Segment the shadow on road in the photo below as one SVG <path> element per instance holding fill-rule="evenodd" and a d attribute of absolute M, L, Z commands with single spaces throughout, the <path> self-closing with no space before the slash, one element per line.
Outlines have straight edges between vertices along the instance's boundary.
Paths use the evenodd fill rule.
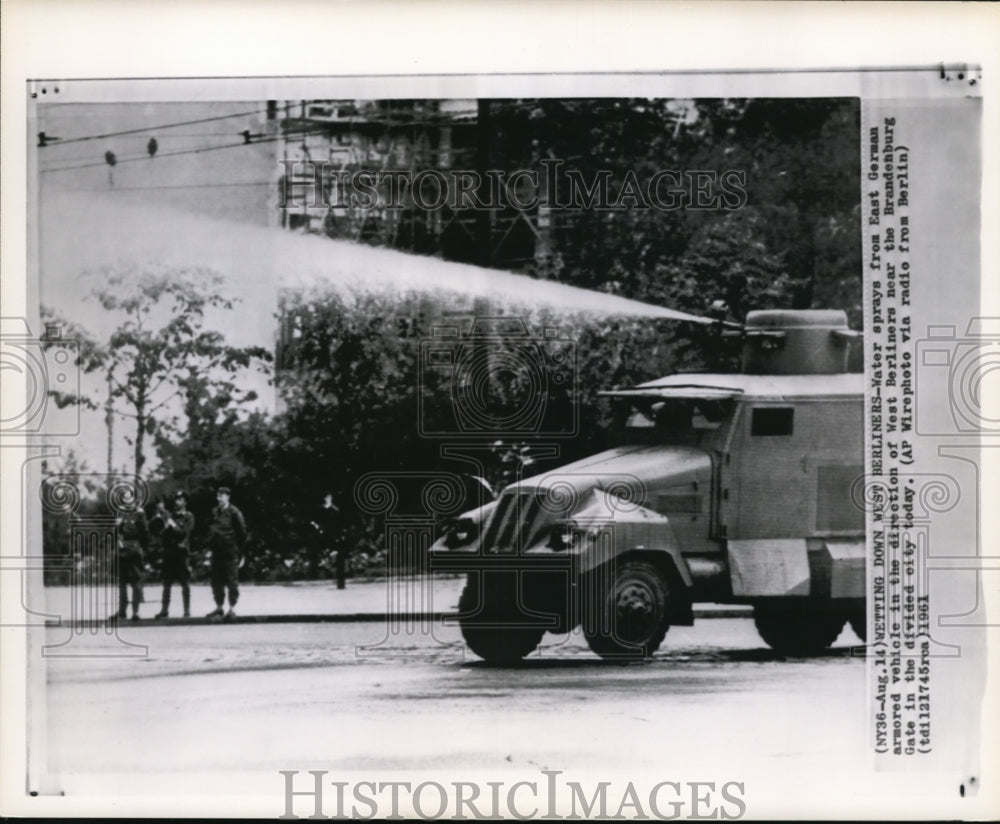
<path fill-rule="evenodd" d="M 833 648 L 812 656 L 786 656 L 768 648 L 746 649 L 710 649 L 674 650 L 658 653 L 647 659 L 622 658 L 618 661 L 592 657 L 587 652 L 560 655 L 554 652 L 546 656 L 533 656 L 511 664 L 497 664 L 479 660 L 468 660 L 460 664 L 461 668 L 481 669 L 528 670 L 613 668 L 655 666 L 661 664 L 714 663 L 767 663 L 771 662 L 796 663 L 864 658 L 865 647 L 855 646 Z"/>

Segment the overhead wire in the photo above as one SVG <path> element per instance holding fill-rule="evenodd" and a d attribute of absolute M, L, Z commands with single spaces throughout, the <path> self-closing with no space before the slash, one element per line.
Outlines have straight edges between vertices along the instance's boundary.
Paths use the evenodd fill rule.
<path fill-rule="evenodd" d="M 152 126 L 70 138 L 47 138 L 55 141 L 52 145 L 65 145 L 69 144 L 129 135 L 144 134 L 155 131 L 157 132 L 173 128 L 242 117 L 250 116 L 267 112 L 269 108 L 265 108 L 230 114 L 157 125 Z M 281 107 L 286 111 L 296 103 Z"/>
<path fill-rule="evenodd" d="M 122 136 L 141 135 L 186 126 L 256 115 L 269 112 L 269 108 L 265 107 L 246 111 L 137 128 L 68 138 L 47 138 L 53 142 L 47 145 L 63 145 Z M 361 124 L 393 126 L 414 125 L 426 125 L 452 119 L 461 112 L 450 113 L 430 112 L 395 121 L 388 116 L 380 116 L 376 113 L 362 118 Z M 293 107 L 337 103 L 354 102 L 341 100 L 298 101 L 275 107 L 274 111 L 288 113 Z M 307 120 L 314 120 L 317 118 L 303 117 Z M 351 121 L 357 122 L 352 115 Z"/>
<path fill-rule="evenodd" d="M 394 116 L 395 108 L 388 107 L 382 110 L 376 109 L 371 112 L 362 112 L 341 122 L 351 121 L 356 125 L 376 125 L 380 126 L 435 125 L 449 121 L 473 123 L 477 109 L 470 109 L 451 111 L 429 111 L 416 114 L 408 113 L 405 117 Z M 47 138 L 53 141 L 50 145 L 63 145 L 122 136 L 141 135 L 186 126 L 256 115 L 269 112 L 269 106 L 240 112 L 136 128 L 68 138 Z M 491 109 L 515 110 L 538 104 L 540 100 L 531 98 L 513 99 L 490 99 Z M 354 100 L 330 99 L 332 100 L 296 101 L 272 109 L 275 113 L 281 111 L 287 114 L 293 107 L 313 105 L 354 103 Z M 307 116 L 302 119 L 317 120 Z"/>
<path fill-rule="evenodd" d="M 247 111 L 104 133 L 63 139 L 54 137 L 47 137 L 41 148 L 60 146 L 83 142 L 127 136 L 143 136 L 168 129 L 209 122 L 214 122 L 266 113 L 271 107 L 265 107 Z M 328 132 L 333 123 L 331 122 L 312 130 L 287 133 L 273 137 L 264 137 L 219 145 L 152 154 L 147 153 L 115 158 L 115 164 L 147 160 L 157 157 L 172 157 L 274 142 L 319 135 Z M 418 126 L 437 125 L 454 118 L 457 113 L 441 112 L 425 112 L 402 119 L 393 118 L 391 114 L 381 115 L 377 112 L 353 117 L 345 121 L 356 127 L 366 125 L 387 128 L 405 126 Z M 53 172 L 102 167 L 109 164 L 106 160 L 40 169 L 41 172 Z M 347 102 L 338 100 L 325 101 L 297 101 L 272 109 L 287 114 L 294 107 L 313 104 Z M 491 105 L 503 108 L 516 108 L 530 101 L 491 101 Z M 473 151 L 466 147 L 455 147 L 452 154 L 460 154 Z M 314 118 L 304 118 L 316 122 Z"/>
<path fill-rule="evenodd" d="M 283 135 L 271 137 L 252 138 L 249 140 L 243 139 L 239 142 L 159 153 L 152 155 L 147 153 L 139 155 L 119 157 L 115 157 L 115 165 L 123 163 L 201 153 L 232 148 L 244 148 L 248 146 L 259 145 L 286 140 L 294 142 L 296 138 L 320 135 L 326 132 L 326 128 L 308 132 L 297 132 L 292 135 Z M 40 169 L 41 172 L 54 172 L 96 167 L 101 167 L 108 165 L 106 160 L 81 164 Z"/>

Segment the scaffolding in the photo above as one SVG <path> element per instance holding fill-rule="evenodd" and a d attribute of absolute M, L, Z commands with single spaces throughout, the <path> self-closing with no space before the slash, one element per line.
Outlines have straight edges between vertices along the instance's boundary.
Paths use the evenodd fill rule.
<path fill-rule="evenodd" d="M 523 272 L 550 254 L 551 211 L 544 201 L 544 185 L 520 193 L 524 202 L 533 201 L 531 208 L 504 206 L 484 208 L 453 198 L 431 203 L 415 195 L 411 183 L 422 175 L 440 181 L 447 175 L 471 173 L 486 181 L 490 173 L 491 100 L 336 100 L 288 102 L 279 109 L 287 114 L 281 124 L 280 158 L 286 171 L 280 183 L 285 199 L 295 206 L 280 213 L 285 228 L 491 267 Z M 365 186 L 364 198 L 351 198 L 359 180 Z"/>

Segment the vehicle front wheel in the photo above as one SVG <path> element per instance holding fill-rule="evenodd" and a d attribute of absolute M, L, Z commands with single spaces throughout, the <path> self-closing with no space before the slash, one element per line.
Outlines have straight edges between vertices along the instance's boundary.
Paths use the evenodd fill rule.
<path fill-rule="evenodd" d="M 515 592 L 508 591 L 509 587 L 497 588 L 494 581 L 489 581 L 488 587 L 481 587 L 477 579 L 472 578 L 465 586 L 459 600 L 459 623 L 464 640 L 470 649 L 479 657 L 492 664 L 514 664 L 536 649 L 545 634 L 544 628 L 526 624 L 527 619 L 518 610 Z"/>
<path fill-rule="evenodd" d="M 585 604 L 584 634 L 592 651 L 607 659 L 649 658 L 659 647 L 669 627 L 670 592 L 666 579 L 655 566 L 645 561 L 625 561 L 615 570 L 613 578 L 606 587 L 598 587 L 595 604 Z"/>
<path fill-rule="evenodd" d="M 754 609 L 754 621 L 760 637 L 775 651 L 788 656 L 806 656 L 820 654 L 833 643 L 842 631 L 846 620 L 843 615 L 832 611 L 826 611 L 805 605 L 793 604 L 777 604 L 757 603 Z"/>

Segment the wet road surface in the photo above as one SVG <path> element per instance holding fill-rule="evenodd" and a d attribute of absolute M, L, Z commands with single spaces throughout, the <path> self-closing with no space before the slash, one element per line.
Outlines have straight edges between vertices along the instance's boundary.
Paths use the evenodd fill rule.
<path fill-rule="evenodd" d="M 601 662 L 578 636 L 547 636 L 541 653 L 512 668 L 490 667 L 464 650 L 457 627 L 386 638 L 386 626 L 377 623 L 121 627 L 121 639 L 149 647 L 144 658 L 106 657 L 123 649 L 111 636 L 86 637 L 73 649 L 87 649 L 95 657 L 47 660 L 47 764 L 68 789 L 89 786 L 88 778 L 137 773 L 182 776 L 292 769 L 429 770 L 528 768 L 628 770 L 703 763 L 719 775 L 793 762 L 798 772 L 849 762 L 864 751 L 864 659 L 850 653 L 857 640 L 848 628 L 828 655 L 788 661 L 764 648 L 748 618 L 702 620 L 693 627 L 674 627 L 652 661 L 628 664 Z M 48 643 L 59 644 L 69 630 L 49 629 Z"/>

